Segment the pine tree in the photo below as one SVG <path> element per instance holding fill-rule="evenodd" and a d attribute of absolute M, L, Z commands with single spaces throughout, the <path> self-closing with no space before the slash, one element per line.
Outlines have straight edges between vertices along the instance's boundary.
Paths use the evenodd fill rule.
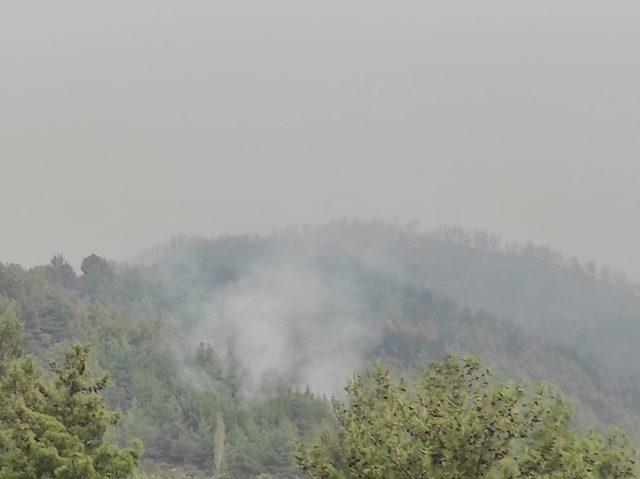
<path fill-rule="evenodd" d="M 318 479 L 394 479 L 398 478 L 463 479 L 516 479 L 523 478 L 602 479 L 606 478 L 631 479 L 636 477 L 636 453 L 622 434 L 613 432 L 607 440 L 592 432 L 585 435 L 578 434 L 570 428 L 571 413 L 567 401 L 547 388 L 540 387 L 537 392 L 529 392 L 524 385 L 492 384 L 489 372 L 473 359 L 459 360 L 449 357 L 424 369 L 420 379 L 410 386 L 403 380 L 395 380 L 388 371 L 379 366 L 371 375 L 355 378 L 347 388 L 348 399 L 347 403 L 335 402 L 335 410 L 339 426 L 338 431 L 324 434 L 320 442 L 297 452 L 298 462 L 309 478 Z"/>
<path fill-rule="evenodd" d="M 130 477 L 135 471 L 143 446 L 137 441 L 132 448 L 122 449 L 103 440 L 107 427 L 117 422 L 119 415 L 106 409 L 101 393 L 107 383 L 108 377 L 104 375 L 94 379 L 88 373 L 88 349 L 86 345 L 76 344 L 67 352 L 63 365 L 51 364 L 56 377 L 51 381 L 45 382 L 33 356 L 18 358 L 10 362 L 0 380 L 0 479 L 34 479 L 54 477 L 58 479 L 122 479 Z"/>

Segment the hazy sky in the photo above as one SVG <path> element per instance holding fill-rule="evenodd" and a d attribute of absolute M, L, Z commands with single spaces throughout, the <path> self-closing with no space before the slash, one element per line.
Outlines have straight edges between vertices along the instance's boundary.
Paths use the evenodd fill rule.
<path fill-rule="evenodd" d="M 568 1 L 505 2 L 302 1 L 0 1 L 0 261 L 45 262 L 56 251 L 75 261 L 92 252 L 123 259 L 176 233 L 216 235 L 228 232 L 267 231 L 291 224 L 318 223 L 341 217 L 417 219 L 424 226 L 452 223 L 487 228 L 509 239 L 548 243 L 566 253 L 613 264 L 640 278 L 640 8 L 638 2 Z"/>

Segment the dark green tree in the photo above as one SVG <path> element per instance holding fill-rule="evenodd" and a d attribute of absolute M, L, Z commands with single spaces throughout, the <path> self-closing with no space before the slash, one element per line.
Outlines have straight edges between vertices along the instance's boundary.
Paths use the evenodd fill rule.
<path fill-rule="evenodd" d="M 100 292 L 112 285 L 115 275 L 112 266 L 109 261 L 97 255 L 93 254 L 83 259 L 80 270 L 84 273 L 80 279 L 80 287 L 91 299 L 95 300 Z"/>
<path fill-rule="evenodd" d="M 60 284 L 66 288 L 73 288 L 77 280 L 77 276 L 73 268 L 63 256 L 59 254 L 55 254 L 51 259 L 46 271 L 51 280 Z"/>

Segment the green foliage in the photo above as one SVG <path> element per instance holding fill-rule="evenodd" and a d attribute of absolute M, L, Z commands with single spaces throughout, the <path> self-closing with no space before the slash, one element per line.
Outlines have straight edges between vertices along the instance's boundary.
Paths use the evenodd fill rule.
<path fill-rule="evenodd" d="M 33 357 L 17 358 L 10 362 L 0 380 L 0 479 L 36 479 L 52 477 L 63 479 L 115 479 L 131 477 L 137 467 L 138 459 L 142 452 L 142 445 L 137 441 L 131 449 L 123 449 L 103 440 L 106 428 L 116 423 L 118 415 L 106 409 L 100 393 L 106 385 L 108 377 L 90 378 L 88 374 L 88 347 L 77 343 L 67 352 L 63 365 L 52 364 L 55 377 L 52 381 L 45 381 Z"/>
<path fill-rule="evenodd" d="M 4 265 L 0 264 L 0 308 L 8 300 L 30 337 L 45 347 L 51 346 L 54 341 L 61 339 L 64 334 L 69 333 L 72 318 L 77 317 L 79 312 L 74 310 L 73 303 L 69 292 L 60 284 L 54 282 L 40 269 L 36 268 L 32 271 L 26 271 L 17 265 Z"/>
<path fill-rule="evenodd" d="M 78 279 L 76 274 L 72 267 L 62 255 L 57 254 L 53 256 L 49 264 L 45 268 L 45 275 L 53 282 L 60 284 L 68 289 L 75 287 Z"/>
<path fill-rule="evenodd" d="M 108 365 L 112 375 L 110 385 L 104 390 L 106 398 L 126 412 L 120 424 L 109 432 L 115 442 L 123 443 L 139 436 L 145 444 L 146 458 L 215 472 L 216 477 L 254 477 L 261 473 L 276 473 L 280 478 L 295 475 L 297 467 L 293 458 L 292 441 L 312 438 L 326 422 L 330 409 L 328 402 L 309 391 L 300 392 L 286 389 L 275 391 L 258 403 L 246 403 L 236 394 L 243 379 L 243 372 L 234 356 L 221 356 L 208 344 L 199 344 L 191 354 L 188 343 L 179 348 L 180 335 L 166 324 L 143 320 L 133 321 L 117 316 L 101 316 L 97 318 L 91 340 L 95 346 L 99 365 Z M 186 352 L 182 357 L 171 353 L 174 348 Z"/>
<path fill-rule="evenodd" d="M 492 479 L 545 478 L 583 479 L 636 477 L 635 453 L 621 434 L 614 433 L 606 440 L 592 432 L 582 435 L 571 429 L 569 405 L 563 398 L 542 387 L 534 393 L 522 385 L 494 384 L 490 381 L 489 372 L 473 359 L 458 360 L 448 357 L 424 369 L 420 377 L 411 386 L 402 379 L 395 380 L 388 371 L 379 366 L 368 376 L 355 378 L 347 387 L 348 399 L 346 403 L 334 402 L 339 428 L 325 433 L 319 443 L 298 452 L 297 459 L 308 477 L 320 479 L 343 479 L 350 478 L 383 479 L 406 478 L 453 479 L 485 478 Z"/>
<path fill-rule="evenodd" d="M 21 326 L 12 310 L 9 310 L 3 313 L 0 312 L 0 373 L 1 375 L 9 362 L 17 358 L 21 353 L 24 346 L 24 336 Z"/>
<path fill-rule="evenodd" d="M 109 383 L 99 393 L 109 408 L 122 411 L 122 420 L 107 427 L 102 441 L 125 444 L 137 437 L 144 439 L 146 464 L 166 464 L 165 470 L 210 476 L 214 466 L 218 417 L 224 418 L 225 432 L 222 470 L 230 478 L 254 478 L 263 473 L 279 479 L 297 477 L 291 442 L 312 443 L 322 429 L 334 430 L 329 401 L 308 391 L 288 390 L 286 380 L 299 381 L 319 357 L 304 357 L 305 334 L 300 335 L 301 350 L 292 355 L 292 375 L 266 378 L 271 386 L 256 397 L 247 394 L 247 359 L 225 345 L 218 349 L 205 342 L 229 335 L 227 331 L 213 331 L 201 318 L 210 318 L 208 306 L 226 291 L 244 287 L 256 272 L 286 265 L 305 268 L 332 292 L 331 307 L 299 316 L 300 323 L 312 325 L 313 335 L 326 330 L 330 342 L 338 332 L 323 327 L 326 315 L 343 303 L 356 303 L 354 327 L 374 333 L 362 336 L 363 363 L 379 358 L 404 375 L 414 375 L 422 365 L 450 353 L 471 353 L 497 366 L 498 377 L 542 379 L 558 383 L 574 402 L 576 421 L 601 429 L 611 423 L 622 424 L 633 434 L 640 429 L 640 387 L 637 346 L 640 299 L 627 288 L 595 277 L 598 267 L 567 260 L 545 247 L 502 245 L 494 236 L 455 228 L 425 235 L 379 223 L 340 222 L 322 227 L 294 230 L 267 236 L 232 236 L 215 239 L 182 239 L 158 250 L 145 265 L 124 265 L 93 255 L 85 259 L 77 275 L 67 261 L 57 254 L 48 264 L 28 269 L 0 263 L 0 371 L 9 365 L 22 348 L 43 360 L 58 357 L 77 339 L 92 345 L 91 367 L 111 372 Z M 620 435 L 576 442 L 570 427 L 560 424 L 573 448 L 606 449 L 626 451 Z M 551 461 L 553 446 L 548 443 L 539 455 Z M 507 471 L 522 465 L 512 464 L 507 456 L 499 462 Z M 553 343 L 540 341 L 538 336 L 551 333 Z M 205 331 L 213 337 L 194 337 L 193 331 Z M 26 345 L 18 331 L 17 324 L 24 325 Z M 40 379 L 54 398 L 51 383 Z M 570 341 L 556 337 L 564 330 Z M 548 436 L 563 437 L 558 430 Z M 530 441 L 528 452 L 536 450 Z"/>

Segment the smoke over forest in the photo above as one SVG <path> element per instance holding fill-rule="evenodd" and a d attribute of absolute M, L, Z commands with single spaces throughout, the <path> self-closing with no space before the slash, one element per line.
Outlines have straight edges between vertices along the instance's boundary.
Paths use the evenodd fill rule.
<path fill-rule="evenodd" d="M 144 0 L 103 2 L 0 1 L 0 479 L 634 479 L 640 476 L 640 223 L 636 218 L 640 200 L 639 3 L 568 0 L 561 2 L 375 2 L 360 0 L 233 2 Z"/>
<path fill-rule="evenodd" d="M 27 269 L 11 264 L 0 264 L 0 312 L 9 332 L 16 317 L 26 333 L 26 348 L 44 360 L 60 360 L 60 351 L 75 340 L 85 341 L 95 354 L 94 369 L 110 371 L 110 382 L 104 390 L 106 404 L 124 412 L 120 423 L 109 431 L 110 439 L 124 446 L 139 437 L 145 443 L 146 470 L 179 464 L 197 471 L 223 468 L 235 477 L 251 477 L 265 471 L 284 477 L 297 474 L 291 443 L 313 440 L 324 428 L 332 429 L 328 396 L 346 398 L 348 380 L 379 363 L 408 378 L 416 378 L 420 369 L 438 358 L 476 356 L 494 369 L 497 379 L 553 382 L 570 399 L 578 428 L 588 425 L 604 431 L 611 425 L 640 426 L 640 377 L 637 370 L 639 329 L 635 326 L 640 310 L 639 287 L 620 272 L 531 244 L 504 243 L 490 233 L 451 226 L 424 232 L 414 226 L 343 220 L 316 227 L 292 228 L 268 235 L 242 235 L 213 238 L 181 237 L 147 250 L 130 263 L 118 263 L 93 254 L 84 259 L 79 274 L 59 255 L 48 264 Z M 218 456 L 212 455 L 214 441 Z"/>

